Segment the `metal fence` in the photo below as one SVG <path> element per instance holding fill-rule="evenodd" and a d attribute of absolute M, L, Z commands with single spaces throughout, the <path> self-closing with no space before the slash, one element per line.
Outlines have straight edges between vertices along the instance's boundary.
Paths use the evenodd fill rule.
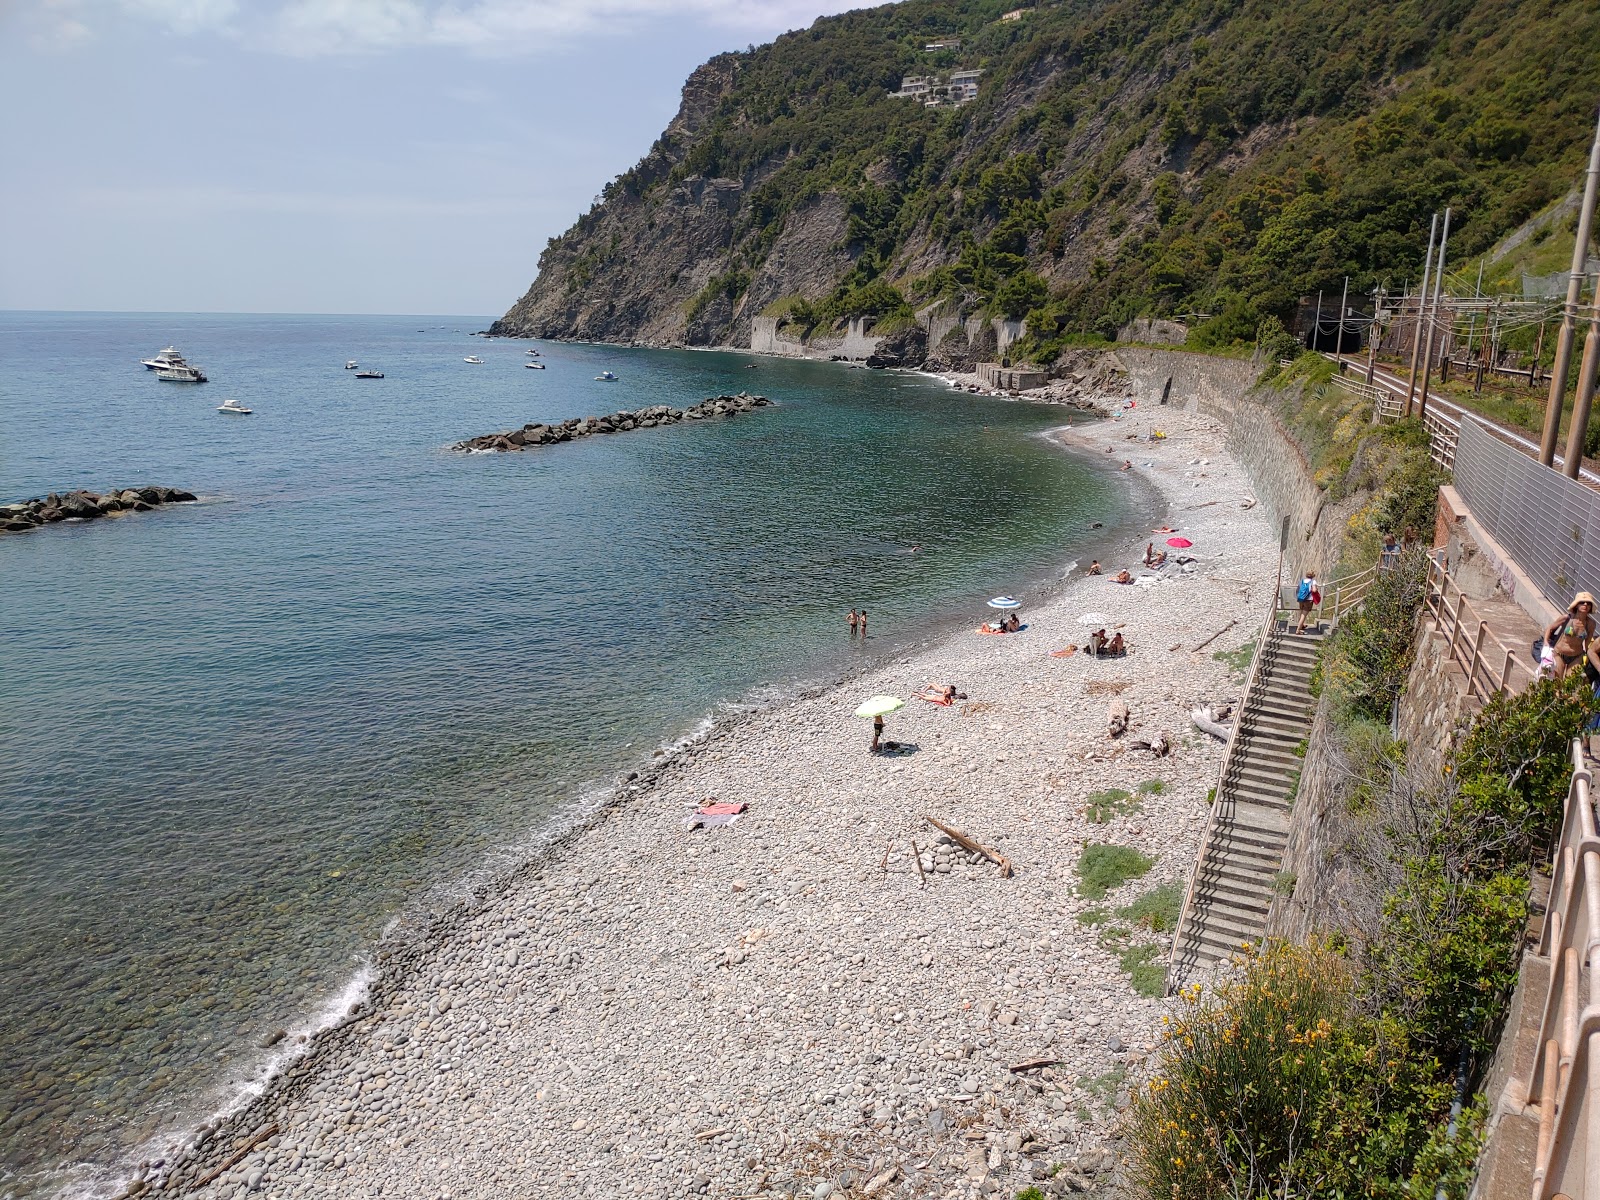
<path fill-rule="evenodd" d="M 1575 592 L 1600 587 L 1600 493 L 1547 467 L 1493 436 L 1472 418 L 1462 419 L 1454 457 L 1454 484 L 1473 516 L 1552 603 L 1562 606 Z"/>
<path fill-rule="evenodd" d="M 1531 1194 L 1534 1200 L 1600 1196 L 1600 1024 L 1594 957 L 1600 949 L 1600 839 L 1592 797 L 1592 780 L 1579 743 L 1571 747 L 1573 771 L 1559 846 L 1555 856 L 1550 901 L 1536 952 L 1550 960 L 1550 985 L 1542 1011 L 1531 1079 L 1513 1087 L 1537 1114 L 1538 1130 Z"/>

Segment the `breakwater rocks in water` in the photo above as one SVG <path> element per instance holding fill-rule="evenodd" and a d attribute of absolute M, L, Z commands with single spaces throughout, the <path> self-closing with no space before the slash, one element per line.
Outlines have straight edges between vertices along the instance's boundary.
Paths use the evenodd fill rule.
<path fill-rule="evenodd" d="M 732 416 L 774 404 L 768 397 L 742 393 L 709 398 L 687 409 L 679 409 L 664 405 L 651 406 L 634 412 L 620 411 L 601 417 L 572 418 L 558 424 L 530 423 L 519 429 L 484 435 L 455 444 L 452 449 L 460 451 L 518 451 L 571 440 L 594 434 L 608 434 L 715 417 Z"/>
<path fill-rule="evenodd" d="M 102 494 L 81 490 L 65 493 L 51 493 L 46 496 L 0 506 L 0 533 L 22 533 L 44 525 L 71 519 L 92 519 L 130 511 L 146 511 L 164 504 L 196 501 L 198 497 L 187 491 L 167 487 L 148 486 L 138 488 L 112 489 Z"/>

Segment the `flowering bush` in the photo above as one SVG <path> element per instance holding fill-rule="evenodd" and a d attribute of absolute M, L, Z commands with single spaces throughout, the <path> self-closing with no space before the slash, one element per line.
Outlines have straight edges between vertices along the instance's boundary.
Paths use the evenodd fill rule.
<path fill-rule="evenodd" d="M 1169 1020 L 1159 1072 L 1129 1110 L 1128 1134 L 1134 1171 L 1145 1195 L 1175 1200 L 1406 1195 L 1403 1180 L 1449 1101 L 1449 1088 L 1432 1062 L 1419 1062 L 1398 1022 L 1363 1014 L 1356 1002 L 1353 973 L 1345 960 L 1319 941 L 1306 946 L 1274 943 L 1244 965 L 1241 976 L 1204 1000 L 1196 988 L 1185 994 L 1179 1016 Z"/>

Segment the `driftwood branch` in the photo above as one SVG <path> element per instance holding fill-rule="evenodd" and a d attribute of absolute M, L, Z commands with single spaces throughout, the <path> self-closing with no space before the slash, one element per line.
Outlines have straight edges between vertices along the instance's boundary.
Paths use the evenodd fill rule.
<path fill-rule="evenodd" d="M 969 852 L 979 855 L 996 864 L 1000 869 L 1000 876 L 1010 878 L 1013 874 L 1012 864 L 1008 858 L 997 851 L 985 847 L 959 831 L 930 816 L 925 816 L 927 821 Z"/>
<path fill-rule="evenodd" d="M 277 1123 L 272 1123 L 261 1130 L 242 1147 L 206 1175 L 197 1181 L 196 1187 L 204 1187 L 241 1161 L 261 1143 L 280 1131 Z"/>
<path fill-rule="evenodd" d="M 1214 633 L 1209 637 L 1195 646 L 1193 651 L 1198 652 L 1224 633 L 1238 624 L 1238 619 L 1236 618 Z"/>
<path fill-rule="evenodd" d="M 921 860 L 920 850 L 913 839 L 911 844 L 917 869 L 920 877 L 921 886 L 926 887 L 926 873 Z"/>

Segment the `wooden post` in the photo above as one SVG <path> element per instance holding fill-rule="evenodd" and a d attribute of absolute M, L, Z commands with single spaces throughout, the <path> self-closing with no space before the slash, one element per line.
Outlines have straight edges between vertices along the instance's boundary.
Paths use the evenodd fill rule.
<path fill-rule="evenodd" d="M 1477 687 L 1476 670 L 1478 665 L 1487 628 L 1487 622 L 1480 620 L 1470 663 L 1468 669 L 1469 694 L 1473 694 Z"/>
<path fill-rule="evenodd" d="M 1564 473 L 1568 478 L 1576 480 L 1580 473 L 1600 360 L 1600 285 L 1597 285 L 1591 310 L 1589 330 L 1586 335 L 1575 397 L 1573 416 L 1569 431 L 1567 450 L 1563 465 Z"/>
<path fill-rule="evenodd" d="M 1434 337 L 1438 323 L 1448 236 L 1452 209 L 1446 206 L 1435 272 L 1433 310 L 1428 326 L 1419 403 L 1419 415 L 1425 419 L 1427 411 L 1428 389 L 1432 363 Z"/>
<path fill-rule="evenodd" d="M 1413 331 L 1413 341 L 1411 359 L 1403 417 L 1408 419 L 1411 415 L 1417 377 L 1419 355 L 1422 338 L 1422 315 L 1432 263 L 1435 236 L 1437 231 L 1438 215 L 1436 211 L 1432 218 L 1424 273 L 1421 290 L 1418 295 L 1417 311 Z"/>
<path fill-rule="evenodd" d="M 1507 650 L 1501 674 L 1499 690 L 1504 691 L 1508 688 L 1513 665 L 1513 653 Z"/>
<path fill-rule="evenodd" d="M 1579 215 L 1573 258 L 1554 360 L 1550 376 L 1550 387 L 1541 442 L 1540 463 L 1552 467 L 1557 444 L 1576 320 L 1587 259 L 1597 188 L 1600 183 L 1600 118 L 1597 118 L 1596 131 L 1590 154 Z"/>

